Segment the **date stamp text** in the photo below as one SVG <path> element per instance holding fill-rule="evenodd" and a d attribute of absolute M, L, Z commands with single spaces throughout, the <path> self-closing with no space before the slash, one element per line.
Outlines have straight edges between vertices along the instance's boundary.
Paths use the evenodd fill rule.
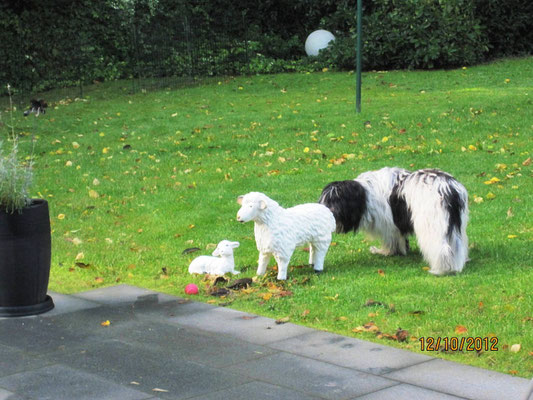
<path fill-rule="evenodd" d="M 468 351 L 474 351 L 478 352 L 485 351 L 498 351 L 498 337 L 422 337 L 419 339 L 421 351 Z"/>

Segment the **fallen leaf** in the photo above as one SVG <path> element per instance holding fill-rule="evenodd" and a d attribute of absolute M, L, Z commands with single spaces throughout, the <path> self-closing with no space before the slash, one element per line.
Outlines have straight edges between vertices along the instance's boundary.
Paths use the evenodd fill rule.
<path fill-rule="evenodd" d="M 266 301 L 270 300 L 272 296 L 272 293 L 265 293 L 261 295 L 262 299 Z"/>
<path fill-rule="evenodd" d="M 191 247 L 193 248 L 188 248 L 182 251 L 182 253 L 183 255 L 188 254 L 201 250 L 200 248 L 196 247 Z"/>
<path fill-rule="evenodd" d="M 95 199 L 99 197 L 98 191 L 97 193 L 96 191 L 92 189 L 90 190 L 89 191 L 89 197 L 93 198 Z"/>
<path fill-rule="evenodd" d="M 400 328 L 398 328 L 395 335 L 397 339 L 398 342 L 402 342 L 406 341 L 409 336 L 409 332 L 407 330 L 403 330 Z"/>
<path fill-rule="evenodd" d="M 95 280 L 96 283 L 103 283 L 104 281 L 105 280 L 101 277 L 96 277 Z"/>
<path fill-rule="evenodd" d="M 531 163 L 532 161 L 530 156 L 529 158 L 528 158 L 524 161 L 522 163 L 523 166 L 529 166 Z"/>
<path fill-rule="evenodd" d="M 489 185 L 493 185 L 491 184 L 497 183 L 501 181 L 500 179 L 496 177 L 493 177 L 489 180 L 484 182 L 484 184 Z"/>
<path fill-rule="evenodd" d="M 467 332 L 467 328 L 465 326 L 461 325 L 457 325 L 455 328 L 455 333 L 458 334 L 463 334 Z"/>
<path fill-rule="evenodd" d="M 276 324 L 281 325 L 279 324 L 284 324 L 288 322 L 289 322 L 290 318 L 288 317 L 284 317 L 282 318 L 281 318 L 275 321 Z"/>
<path fill-rule="evenodd" d="M 276 295 L 280 297 L 285 297 L 292 296 L 293 294 L 293 292 L 288 290 L 285 290 L 280 292 Z"/>
<path fill-rule="evenodd" d="M 241 278 L 243 279 L 238 279 L 230 282 L 226 287 L 229 289 L 238 290 L 247 288 L 252 285 L 253 282 L 251 278 Z"/>
<path fill-rule="evenodd" d="M 212 296 L 220 297 L 225 296 L 231 293 L 229 289 L 223 288 L 213 288 L 210 292 L 209 294 Z"/>
<path fill-rule="evenodd" d="M 76 262 L 75 265 L 80 268 L 85 269 L 90 267 L 91 265 L 91 264 L 80 262 Z M 81 254 L 83 254 L 82 252 Z"/>
<path fill-rule="evenodd" d="M 514 353 L 518 353 L 521 349 L 521 344 L 514 344 L 510 347 L 510 351 Z"/>
<path fill-rule="evenodd" d="M 381 269 L 377 269 L 379 270 L 377 271 L 380 276 L 385 276 L 385 271 Z"/>
<path fill-rule="evenodd" d="M 110 321 L 108 320 L 101 322 L 101 326 L 105 327 L 110 326 Z"/>
<path fill-rule="evenodd" d="M 301 315 L 303 316 L 301 317 L 307 317 L 305 316 L 309 315 L 310 311 L 311 310 L 307 309 L 303 311 Z"/>
<path fill-rule="evenodd" d="M 376 306 L 385 306 L 384 303 L 377 301 L 372 300 L 374 299 L 369 299 L 364 305 L 365 307 Z"/>
<path fill-rule="evenodd" d="M 65 214 L 59 214 L 57 217 L 57 219 L 61 220 L 65 219 Z"/>
<path fill-rule="evenodd" d="M 157 392 L 166 393 L 170 392 L 168 390 L 157 388 L 153 388 L 152 391 Z"/>

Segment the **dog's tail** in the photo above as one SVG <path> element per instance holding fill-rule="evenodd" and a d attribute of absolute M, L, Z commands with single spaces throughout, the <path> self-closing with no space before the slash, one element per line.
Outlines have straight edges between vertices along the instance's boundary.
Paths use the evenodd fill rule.
<path fill-rule="evenodd" d="M 466 250 L 467 248 L 464 243 L 461 242 L 461 238 L 455 233 L 453 233 L 450 241 L 443 243 L 438 251 L 437 257 L 432 264 L 431 270 L 429 272 L 436 275 L 441 275 L 457 273 L 461 272 L 463 268 L 467 258 Z"/>
<path fill-rule="evenodd" d="M 355 180 L 347 180 L 343 181 L 335 181 L 328 184 L 323 190 L 319 199 L 319 203 L 323 204 L 331 210 L 335 218 L 337 227 L 336 230 L 339 233 L 346 233 L 352 231 L 356 232 L 358 230 L 361 220 L 367 209 L 367 198 L 366 191 L 362 185 Z"/>
<path fill-rule="evenodd" d="M 466 226 L 468 218 L 468 210 L 466 204 L 461 210 L 455 210 L 456 216 L 444 207 L 435 207 L 432 214 L 427 213 L 424 217 L 424 221 L 415 221 L 415 227 L 418 241 L 422 252 L 431 265 L 430 273 L 437 275 L 443 275 L 461 272 L 468 258 L 468 237 L 466 234 Z M 426 229 L 418 228 L 423 224 Z M 428 226 L 428 221 L 431 221 L 431 227 Z"/>

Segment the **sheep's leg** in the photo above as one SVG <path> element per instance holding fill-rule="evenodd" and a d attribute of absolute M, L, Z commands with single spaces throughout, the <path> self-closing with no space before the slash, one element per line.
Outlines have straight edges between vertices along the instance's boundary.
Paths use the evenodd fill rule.
<path fill-rule="evenodd" d="M 278 272 L 277 279 L 280 280 L 286 280 L 287 276 L 288 267 L 290 259 L 290 255 L 288 259 L 287 259 L 278 255 L 274 255 L 275 258 L 277 263 L 278 268 Z"/>
<path fill-rule="evenodd" d="M 329 246 L 331 240 L 328 241 L 317 243 L 313 245 L 314 249 L 313 256 L 313 267 L 315 272 L 319 273 L 323 271 L 324 267 L 324 262 Z"/>
<path fill-rule="evenodd" d="M 267 267 L 269 263 L 271 256 L 270 254 L 260 252 L 259 255 L 257 273 L 257 275 L 264 275 L 266 272 Z"/>
<path fill-rule="evenodd" d="M 315 262 L 314 259 L 314 255 L 315 253 L 314 246 L 311 242 L 309 245 L 309 265 L 313 266 Z"/>

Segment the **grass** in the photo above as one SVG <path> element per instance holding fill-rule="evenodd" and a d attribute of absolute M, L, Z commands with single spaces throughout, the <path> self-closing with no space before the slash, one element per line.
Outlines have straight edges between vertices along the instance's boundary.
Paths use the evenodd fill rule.
<path fill-rule="evenodd" d="M 427 354 L 524 377 L 533 375 L 532 220 L 531 142 L 533 135 L 533 57 L 454 70 L 369 72 L 364 74 L 362 114 L 354 113 L 354 74 L 333 72 L 212 79 L 199 87 L 126 95 L 117 83 L 90 91 L 84 101 L 61 100 L 35 122 L 32 117 L 16 120 L 20 134 L 37 133 L 35 196 L 45 197 L 50 203 L 53 237 L 51 290 L 72 293 L 123 282 L 181 296 L 186 283 L 195 282 L 202 288 L 197 300 L 213 302 L 275 318 L 289 317 L 291 322 L 421 352 L 419 338 L 438 337 L 496 337 L 498 351 L 431 352 Z M 370 242 L 361 235 L 335 235 L 326 260 L 325 274 L 316 277 L 306 266 L 307 253 L 298 249 L 292 258 L 288 281 L 281 285 L 269 276 L 247 293 L 235 293 L 223 299 L 208 296 L 203 278 L 187 274 L 188 263 L 198 254 L 209 254 L 214 244 L 225 238 L 242 243 L 235 252 L 236 264 L 244 277 L 254 277 L 257 256 L 252 225 L 236 223 L 236 197 L 249 191 L 263 191 L 285 206 L 316 201 L 324 185 L 333 180 L 355 178 L 360 172 L 394 165 L 411 169 L 434 167 L 450 172 L 466 186 L 470 195 L 470 261 L 461 275 L 437 278 L 428 274 L 413 237 L 409 256 L 384 258 L 369 253 Z M 409 332 L 406 343 L 386 339 L 400 328 Z M 360 328 L 372 321 L 385 336 Z M 201 252 L 183 255 L 183 249 L 201 247 Z M 514 344 L 522 345 L 518 353 L 510 350 Z"/>

